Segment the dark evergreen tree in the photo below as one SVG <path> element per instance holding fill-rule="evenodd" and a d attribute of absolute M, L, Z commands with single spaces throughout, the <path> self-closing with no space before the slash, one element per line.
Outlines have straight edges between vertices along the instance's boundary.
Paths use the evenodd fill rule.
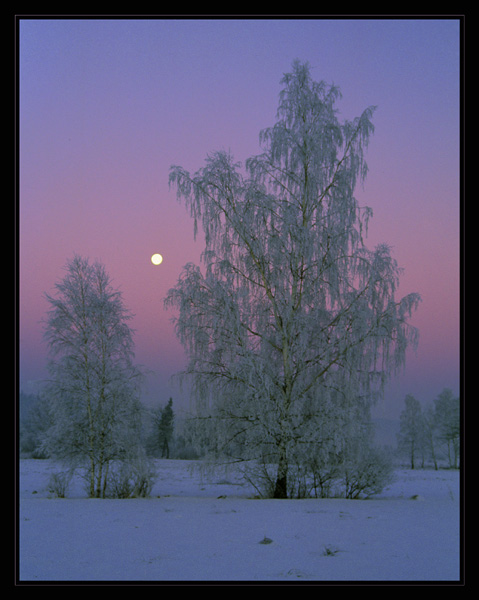
<path fill-rule="evenodd" d="M 173 402 L 172 398 L 170 398 L 167 405 L 161 410 L 158 423 L 158 440 L 162 458 L 169 458 L 170 444 L 174 429 L 174 414 L 172 406 Z"/>

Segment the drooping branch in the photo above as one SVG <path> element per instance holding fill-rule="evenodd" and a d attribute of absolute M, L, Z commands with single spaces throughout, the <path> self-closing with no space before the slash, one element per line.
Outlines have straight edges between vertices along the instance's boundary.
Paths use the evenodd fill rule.
<path fill-rule="evenodd" d="M 288 455 L 302 431 L 325 430 L 323 407 L 334 398 L 367 398 L 372 391 L 371 382 L 376 376 L 384 382 L 394 367 L 404 362 L 406 346 L 415 341 L 416 333 L 407 320 L 420 298 L 414 294 L 399 300 L 395 298 L 400 272 L 386 244 L 369 251 L 363 243 L 371 210 L 360 207 L 353 193 L 357 184 L 368 173 L 364 153 L 373 130 L 371 120 L 375 107 L 367 108 L 358 119 L 340 124 L 334 106 L 339 89 L 312 81 L 307 66 L 295 63 L 293 73 L 284 77 L 276 125 L 260 133 L 263 153 L 246 161 L 246 175 L 228 153 L 218 152 L 208 157 L 205 167 L 192 176 L 180 167 L 172 168 L 169 181 L 177 186 L 178 197 L 186 202 L 197 229 L 201 221 L 206 245 L 202 257 L 207 273 L 188 264 L 175 289 L 171 290 L 165 303 L 178 309 L 177 334 L 188 351 L 190 361 L 187 371 L 197 379 L 203 392 L 216 396 L 213 410 L 232 421 L 232 440 L 246 439 L 254 434 L 248 427 L 234 432 L 234 421 L 254 415 L 255 433 L 263 427 L 264 444 L 276 444 L 278 459 L 278 480 L 283 486 L 287 473 Z"/>

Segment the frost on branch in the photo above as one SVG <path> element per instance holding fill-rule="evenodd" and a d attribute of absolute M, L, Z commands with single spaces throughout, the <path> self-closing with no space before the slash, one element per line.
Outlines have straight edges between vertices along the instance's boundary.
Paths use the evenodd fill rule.
<path fill-rule="evenodd" d="M 371 209 L 360 207 L 353 193 L 368 171 L 364 154 L 372 129 L 373 107 L 366 109 L 359 118 L 340 124 L 334 105 L 340 90 L 312 80 L 308 66 L 295 61 L 292 73 L 284 75 L 276 125 L 260 133 L 263 153 L 246 161 L 244 168 L 228 153 L 218 152 L 207 157 L 204 167 L 193 176 L 180 167 L 171 168 L 170 183 L 176 185 L 178 197 L 185 201 L 196 227 L 201 224 L 205 238 L 203 267 L 187 264 L 175 288 L 170 291 L 164 303 L 177 310 L 176 331 L 190 358 L 185 374 L 192 377 L 204 413 L 216 419 L 218 433 L 229 456 L 260 460 L 276 465 L 276 497 L 286 496 L 288 472 L 293 456 L 316 451 L 339 453 L 344 442 L 338 423 L 348 419 L 349 407 L 368 404 L 382 389 L 389 374 L 404 363 L 406 347 L 417 340 L 417 332 L 407 323 L 420 298 L 415 294 L 395 300 L 400 271 L 385 243 L 370 251 L 364 244 Z"/>

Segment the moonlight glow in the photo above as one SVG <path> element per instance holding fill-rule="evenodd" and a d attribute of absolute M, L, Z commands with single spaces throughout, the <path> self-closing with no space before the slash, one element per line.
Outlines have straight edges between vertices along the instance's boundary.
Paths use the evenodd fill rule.
<path fill-rule="evenodd" d="M 163 259 L 162 255 L 157 253 L 157 254 L 152 255 L 151 260 L 151 261 L 154 265 L 158 265 L 162 263 Z"/>

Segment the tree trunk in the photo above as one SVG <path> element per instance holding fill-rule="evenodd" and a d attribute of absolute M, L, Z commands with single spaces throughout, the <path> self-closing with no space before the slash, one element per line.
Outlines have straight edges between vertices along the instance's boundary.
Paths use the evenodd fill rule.
<path fill-rule="evenodd" d="M 89 494 L 92 499 L 94 497 L 95 485 L 95 466 L 93 457 L 91 454 L 90 459 L 90 475 L 89 480 L 90 484 L 89 489 Z"/>
<path fill-rule="evenodd" d="M 102 484 L 102 470 L 103 466 L 101 462 L 100 463 L 98 467 L 97 482 L 95 496 L 97 498 L 101 498 Z"/>
<path fill-rule="evenodd" d="M 278 499 L 287 499 L 287 470 L 288 472 L 287 459 L 283 450 L 280 455 L 278 466 L 275 488 L 273 498 Z"/>
<path fill-rule="evenodd" d="M 162 454 L 162 458 L 170 459 L 169 458 L 169 445 L 167 440 L 166 439 L 163 443 Z"/>
<path fill-rule="evenodd" d="M 106 463 L 103 481 L 102 495 L 102 499 L 106 497 L 106 491 L 108 478 L 109 462 L 107 461 Z"/>
<path fill-rule="evenodd" d="M 434 465 L 435 470 L 438 470 L 438 466 L 436 457 L 434 443 L 433 435 L 431 432 L 429 441 L 430 447 L 430 451 L 431 455 Z"/>

